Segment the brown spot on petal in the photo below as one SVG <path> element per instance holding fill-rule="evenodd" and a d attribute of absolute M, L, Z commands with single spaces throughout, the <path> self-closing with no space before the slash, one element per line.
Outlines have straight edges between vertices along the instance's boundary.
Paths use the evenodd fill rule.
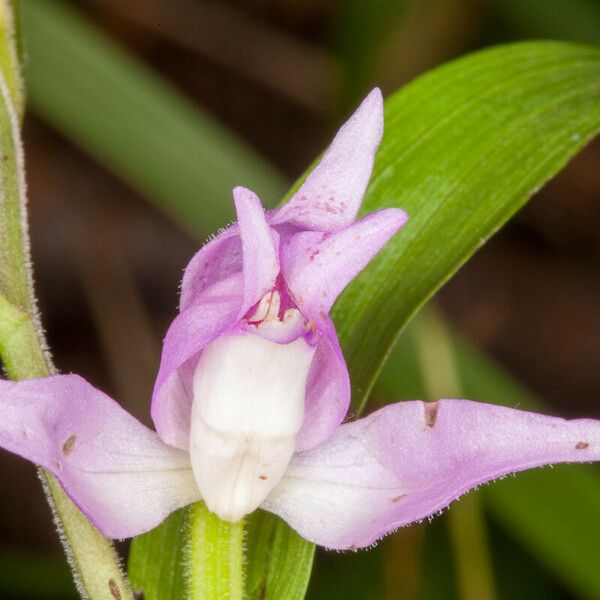
<path fill-rule="evenodd" d="M 575 449 L 579 450 L 583 450 L 588 448 L 589 447 L 589 443 L 585 442 L 578 442 L 575 447 Z"/>
<path fill-rule="evenodd" d="M 424 404 L 424 419 L 426 427 L 431 428 L 435 425 L 437 418 L 439 408 L 437 400 L 436 402 L 428 402 Z"/>
<path fill-rule="evenodd" d="M 265 475 L 259 475 L 259 479 L 263 480 L 267 480 L 267 476 Z"/>
<path fill-rule="evenodd" d="M 397 496 L 396 496 L 390 500 L 394 503 L 395 503 L 399 501 L 404 498 L 407 494 L 401 494 Z"/>
<path fill-rule="evenodd" d="M 307 326 L 308 330 L 312 332 L 314 334 L 316 331 L 316 326 L 314 320 L 311 320 L 307 322 Z"/>
<path fill-rule="evenodd" d="M 65 456 L 69 456 L 73 450 L 76 441 L 76 437 L 75 435 L 71 435 L 64 443 L 62 447 L 62 451 Z"/>
<path fill-rule="evenodd" d="M 109 590 L 111 594 L 115 599 L 120 600 L 122 598 L 120 590 L 118 585 L 115 581 L 115 580 L 111 578 L 108 583 Z"/>
<path fill-rule="evenodd" d="M 327 319 L 327 315 L 326 314 L 322 309 L 319 313 L 319 314 L 323 320 L 325 320 Z"/>

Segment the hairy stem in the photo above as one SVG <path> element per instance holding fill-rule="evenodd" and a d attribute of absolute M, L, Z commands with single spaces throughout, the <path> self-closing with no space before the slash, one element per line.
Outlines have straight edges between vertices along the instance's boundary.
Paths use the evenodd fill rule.
<path fill-rule="evenodd" d="M 188 598 L 192 600 L 242 600 L 244 593 L 244 581 L 243 522 L 231 523 L 223 521 L 208 510 L 203 502 L 199 502 L 189 507 L 188 520 L 188 544 L 186 551 Z"/>
<path fill-rule="evenodd" d="M 16 380 L 49 376 L 55 371 L 46 348 L 45 340 L 36 308 L 31 274 L 26 213 L 26 191 L 23 154 L 19 125 L 22 106 L 21 78 L 16 50 L 15 27 L 10 3 L 0 0 L 0 289 L 0 356 L 9 377 Z M 132 597 L 111 543 L 103 537 L 70 500 L 51 473 L 40 468 L 39 475 L 79 591 L 82 598 L 124 600 Z"/>

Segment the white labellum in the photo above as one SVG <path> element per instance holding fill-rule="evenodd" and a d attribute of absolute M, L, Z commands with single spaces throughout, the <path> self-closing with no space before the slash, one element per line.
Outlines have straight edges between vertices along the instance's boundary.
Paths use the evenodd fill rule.
<path fill-rule="evenodd" d="M 193 384 L 194 398 L 192 412 L 190 450 L 193 471 L 202 496 L 209 509 L 226 521 L 236 521 L 257 508 L 280 480 L 294 451 L 295 437 L 303 423 L 306 383 L 310 366 L 315 350 L 301 336 L 290 343 L 278 343 L 249 332 L 220 337 L 205 348 L 196 367 Z"/>

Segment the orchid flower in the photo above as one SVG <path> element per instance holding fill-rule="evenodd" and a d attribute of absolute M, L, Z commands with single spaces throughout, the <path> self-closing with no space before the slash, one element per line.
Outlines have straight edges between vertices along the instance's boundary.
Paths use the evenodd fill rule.
<path fill-rule="evenodd" d="M 329 548 L 350 549 L 367 546 L 394 529 L 437 513 L 469 489 L 506 474 L 550 463 L 600 460 L 600 422 L 586 419 L 570 421 L 465 400 L 413 401 L 390 405 L 361 419 L 343 424 L 351 398 L 348 373 L 329 312 L 338 295 L 405 223 L 406 213 L 393 207 L 356 220 L 383 130 L 382 97 L 375 89 L 339 132 L 317 166 L 284 207 L 265 213 L 257 196 L 243 187 L 233 191 L 238 220 L 207 244 L 191 259 L 183 278 L 180 311 L 168 330 L 151 404 L 156 433 L 138 422 L 113 400 L 74 374 L 17 382 L 0 381 L 0 446 L 52 471 L 71 498 L 103 534 L 111 538 L 133 537 L 158 525 L 170 512 L 200 499 L 222 519 L 235 522 L 259 507 L 279 515 L 306 539 Z"/>

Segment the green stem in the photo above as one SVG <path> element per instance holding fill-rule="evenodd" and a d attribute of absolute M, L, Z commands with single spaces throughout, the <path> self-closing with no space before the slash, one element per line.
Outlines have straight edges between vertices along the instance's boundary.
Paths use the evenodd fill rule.
<path fill-rule="evenodd" d="M 186 549 L 188 596 L 189 600 L 242 600 L 244 593 L 244 583 L 243 522 L 231 523 L 223 521 L 208 510 L 202 501 L 189 507 L 188 520 L 188 545 Z"/>
<path fill-rule="evenodd" d="M 22 97 L 19 93 L 20 74 L 14 39 L 14 23 L 10 3 L 0 0 L 0 357 L 10 378 L 16 380 L 48 376 L 54 372 L 36 309 L 31 275 L 26 216 L 26 203 L 23 150 L 20 136 L 19 115 L 22 111 Z M 124 600 L 133 598 L 120 568 L 117 556 L 111 543 L 101 535 L 65 494 L 55 476 L 40 468 L 39 475 L 75 579 L 78 590 L 83 598 L 110 600 Z"/>
<path fill-rule="evenodd" d="M 49 472 L 40 468 L 38 473 L 53 515 L 54 520 L 79 592 L 82 598 L 94 600 L 134 600 L 128 583 L 121 571 L 118 557 L 111 542 L 102 536 L 98 531 L 73 503 L 63 490 L 55 477 Z"/>
<path fill-rule="evenodd" d="M 32 318 L 30 314 L 16 307 L 0 294 L 0 354 L 9 378 L 16 380 L 43 377 L 51 373 L 52 367 L 44 353 L 38 339 L 38 333 Z"/>
<path fill-rule="evenodd" d="M 451 507 L 447 515 L 459 583 L 460 597 L 464 600 L 494 600 L 497 596 L 495 589 L 485 522 L 480 500 L 478 495 L 472 493 Z M 451 397 L 460 398 L 463 394 L 449 334 L 441 317 L 432 309 L 425 309 L 415 323 L 415 340 L 425 388 L 430 399 L 434 400 Z"/>
<path fill-rule="evenodd" d="M 22 121 L 24 110 L 24 95 L 23 82 L 20 67 L 20 60 L 18 48 L 19 44 L 17 37 L 18 24 L 15 18 L 15 0 L 0 0 L 0 41 L 0 70 L 4 76 L 9 93 L 19 120 Z"/>

